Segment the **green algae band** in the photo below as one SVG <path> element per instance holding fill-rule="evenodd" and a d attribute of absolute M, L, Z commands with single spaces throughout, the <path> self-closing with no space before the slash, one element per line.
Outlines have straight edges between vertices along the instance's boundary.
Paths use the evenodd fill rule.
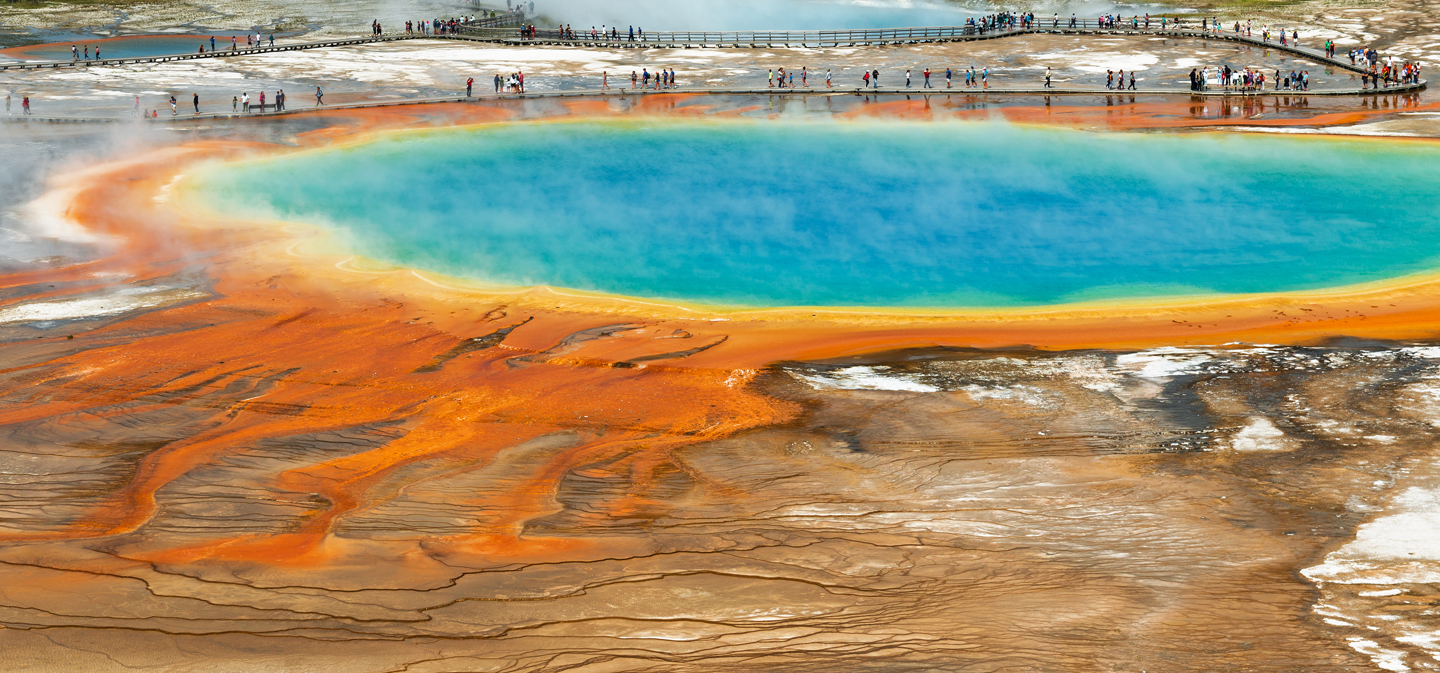
<path fill-rule="evenodd" d="M 1425 143 L 1210 134 L 1172 135 L 1100 134 L 989 123 L 630 122 L 524 123 L 394 135 L 356 146 L 213 167 L 197 177 L 198 194 L 226 212 L 268 211 L 283 219 L 317 222 L 340 229 L 356 253 L 387 262 L 495 283 L 558 286 L 620 295 L 738 306 L 833 305 L 964 307 L 1041 305 L 1075 300 L 1305 290 L 1391 278 L 1433 269 L 1440 251 L 1440 147 Z"/>

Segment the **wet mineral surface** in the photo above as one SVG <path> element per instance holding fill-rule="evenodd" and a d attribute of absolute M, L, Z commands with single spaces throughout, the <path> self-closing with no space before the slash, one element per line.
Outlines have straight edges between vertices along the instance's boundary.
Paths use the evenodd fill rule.
<path fill-rule="evenodd" d="M 745 330 L 789 338 L 778 321 L 681 321 L 633 307 L 596 311 L 547 294 L 480 300 L 442 288 L 429 295 L 391 274 L 324 276 L 235 230 L 185 231 L 152 205 L 172 176 L 106 165 L 131 157 L 242 141 L 267 151 L 365 131 L 374 119 L 337 113 L 269 123 L 169 123 L 113 129 L 6 124 L 0 202 L 0 662 L 3 670 L 665 671 L 756 670 L 1395 671 L 1440 669 L 1440 354 L 1429 304 L 1405 312 L 1381 302 L 1344 315 L 1305 301 L 1264 307 L 1277 329 L 1309 329 L 1299 336 L 1214 337 L 1179 311 L 1141 347 L 1036 347 L 1042 328 L 961 349 L 883 332 L 842 354 L 745 346 Z M 195 89 L 224 106 L 237 88 L 301 91 L 317 82 L 353 101 L 444 94 L 472 71 L 539 70 L 538 87 L 592 87 L 598 70 L 676 67 L 683 82 L 753 85 L 769 67 L 885 68 L 886 80 L 929 63 L 973 62 L 1018 80 L 1048 68 L 1094 86 L 1109 66 L 1142 67 L 1142 77 L 1182 77 L 1191 65 L 1277 57 L 1155 41 L 1035 40 L 878 51 L 703 53 L 477 50 L 417 43 L 153 67 L 0 75 L 0 90 L 36 92 L 40 108 L 72 115 L 125 115 L 136 92 L 153 108 L 163 96 Z M 1334 100 L 1280 94 L 1237 102 L 1100 94 L 1090 97 L 801 97 L 507 102 L 388 117 L 404 127 L 556 117 L 575 113 L 998 119 L 1100 130 L 1217 129 L 1434 138 L 1435 97 L 1429 93 Z M 1271 10 L 1416 59 L 1434 56 L 1434 11 L 1425 3 L 1333 8 L 1307 4 Z M 346 34 L 369 18 L 362 6 L 346 19 L 294 21 L 295 33 Z M 151 29 L 210 16 L 186 4 L 126 19 Z M 259 4 L 229 9 L 237 28 L 276 18 Z M 48 218 L 56 193 L 72 199 L 79 224 Z M 851 316 L 848 329 L 872 328 L 881 316 Z M 97 24 L 76 14 L 66 29 Z"/>

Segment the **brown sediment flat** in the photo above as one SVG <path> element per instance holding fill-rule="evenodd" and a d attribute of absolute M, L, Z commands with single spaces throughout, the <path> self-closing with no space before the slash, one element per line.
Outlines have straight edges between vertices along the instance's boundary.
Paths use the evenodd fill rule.
<path fill-rule="evenodd" d="M 916 662 L 951 670 L 1012 668 L 1210 670 L 1221 660 L 1267 670 L 1351 665 L 1364 660 L 1318 628 L 1307 610 L 1314 593 L 1293 574 L 1357 521 L 1321 489 L 1272 489 L 1282 457 L 1218 467 L 1140 457 L 1096 464 L 1094 436 L 1137 437 L 1146 426 L 1105 409 L 1080 386 L 1051 391 L 1095 415 L 1057 416 L 953 396 L 931 403 L 874 391 L 830 395 L 800 390 L 772 364 L 935 347 L 1125 348 L 1234 342 L 1309 343 L 1340 336 L 1410 339 L 1440 332 L 1440 280 L 1429 278 L 1317 293 L 953 313 L 819 309 L 725 311 L 534 288 L 480 290 L 408 270 L 355 271 L 340 259 L 292 252 L 307 228 L 213 219 L 154 198 L 194 164 L 294 149 L 216 140 L 172 148 L 56 178 L 65 217 L 121 242 L 113 254 L 87 264 L 0 278 L 0 288 L 87 279 L 100 270 L 125 270 L 144 280 L 199 266 L 213 279 L 214 299 L 139 314 L 90 331 L 0 344 L 0 442 L 35 447 L 55 475 L 78 453 L 94 467 L 0 520 L 0 563 L 9 575 L 11 619 L 69 649 L 135 652 L 177 634 L 205 635 L 190 651 L 249 661 L 272 648 L 292 657 L 358 662 L 357 669 L 524 670 L 741 667 L 750 670 L 804 670 L 821 651 L 862 669 L 867 661 Z M 473 104 L 324 113 L 333 125 L 297 136 L 303 147 L 356 140 L 387 129 L 506 121 L 514 111 Z M 923 492 L 922 520 L 953 505 L 951 494 L 925 485 L 974 473 L 991 489 L 982 520 L 944 520 L 925 530 L 895 518 Z M 1018 445 L 1062 428 L 1061 451 L 1020 468 L 1005 464 Z M 642 98 L 630 114 L 691 114 L 680 95 Z M 974 467 L 952 471 L 935 452 L 952 441 L 973 442 Z M 1170 125 L 1187 103 L 1149 107 L 1134 125 Z M 1118 556 L 1147 550 L 1125 535 L 1163 537 L 1138 571 Z M 1238 531 L 1298 527 L 1324 531 L 1299 542 Z M 105 629 L 125 628 L 143 619 L 147 635 L 111 648 Z M 1028 514 L 1084 492 L 1089 510 Z M 1045 108 L 1006 108 L 1006 117 L 1035 124 L 1052 120 Z M 888 115 L 921 116 L 929 109 L 915 102 L 874 105 Z M 44 651 L 28 633 L 5 631 L 15 653 Z M 1297 457 L 1314 484 L 1350 483 Z M 566 102 L 573 115 L 615 115 L 607 104 Z M 1183 555 L 1210 542 L 1227 550 L 1198 563 Z M 1248 407 L 1227 397 L 1225 422 L 1242 423 Z M 456 644 L 478 637 L 508 639 L 468 650 Z M 266 632 L 307 639 L 304 645 L 280 644 Z M 1051 548 L 1045 525 L 1064 533 Z M 842 515 L 853 530 L 826 528 Z"/>

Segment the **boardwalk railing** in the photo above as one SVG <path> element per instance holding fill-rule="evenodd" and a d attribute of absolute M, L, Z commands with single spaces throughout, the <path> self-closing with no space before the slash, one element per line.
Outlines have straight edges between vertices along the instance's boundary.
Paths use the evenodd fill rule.
<path fill-rule="evenodd" d="M 687 44 L 694 45 L 804 45 L 831 46 L 940 40 L 959 38 L 993 37 L 1036 32 L 1081 32 L 1092 34 L 1097 32 L 1163 34 L 1192 36 L 1212 34 L 1221 37 L 1231 33 L 1224 30 L 1202 29 L 1200 21 L 1179 22 L 1166 18 L 1162 29 L 1162 19 L 1111 21 L 1092 19 L 1037 19 L 1032 22 L 990 24 L 982 21 L 967 25 L 932 27 L 910 27 L 878 29 L 817 31 L 682 31 L 638 32 L 632 36 L 628 30 L 602 34 L 598 30 L 593 36 L 589 30 L 575 30 L 568 34 L 556 29 L 540 29 L 533 37 L 523 36 L 520 31 L 488 31 L 481 27 L 462 28 L 463 33 L 530 41 L 567 42 L 594 44 L 606 43 L 624 46 Z"/>
<path fill-rule="evenodd" d="M 1281 28 L 1269 39 L 1235 31 L 1233 26 L 1219 26 L 1198 20 L 1147 19 L 1111 20 L 1037 17 L 1035 21 L 990 23 L 981 20 L 969 25 L 833 31 L 752 31 L 718 32 L 681 31 L 622 33 L 607 35 L 582 31 L 538 30 L 527 36 L 523 30 L 472 29 L 463 31 L 465 38 L 515 44 L 580 45 L 596 47 L 649 48 L 732 47 L 738 48 L 783 47 L 849 47 L 867 45 L 911 44 L 979 40 L 1033 34 L 1114 35 L 1137 35 L 1230 41 L 1286 52 L 1329 66 L 1358 73 L 1370 72 L 1364 64 L 1348 63 L 1314 48 L 1301 48 L 1290 36 L 1294 28 Z M 1424 81 L 1406 84 L 1390 83 L 1389 88 L 1424 88 Z"/>
<path fill-rule="evenodd" d="M 520 27 L 524 22 L 526 17 L 524 15 L 511 12 L 505 12 L 493 17 L 486 17 L 473 20 L 465 24 L 460 28 L 463 30 L 468 30 L 488 28 Z"/>

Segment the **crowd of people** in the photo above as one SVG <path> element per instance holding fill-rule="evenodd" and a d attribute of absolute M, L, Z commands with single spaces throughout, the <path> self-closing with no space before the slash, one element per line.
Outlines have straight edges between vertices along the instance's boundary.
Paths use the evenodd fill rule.
<path fill-rule="evenodd" d="M 407 35 L 438 35 L 455 33 L 462 27 L 476 23 L 478 19 L 473 16 L 464 16 L 457 18 L 445 19 L 437 18 L 426 20 L 408 20 L 404 22 L 403 33 Z M 372 31 L 377 36 L 383 34 L 383 27 L 377 19 L 372 25 Z"/>
<path fill-rule="evenodd" d="M 1205 91 L 1212 90 L 1212 86 L 1231 91 L 1264 91 L 1268 82 L 1272 81 L 1263 71 L 1255 68 L 1233 69 L 1227 66 L 1216 68 L 1206 67 L 1192 70 L 1190 74 L 1191 91 Z M 1304 70 L 1291 70 L 1287 75 L 1276 69 L 1273 77 L 1273 90 L 1300 91 L 1308 91 L 1310 87 L 1310 74 Z"/>
<path fill-rule="evenodd" d="M 507 76 L 503 77 L 498 73 L 494 75 L 494 84 L 496 93 L 501 93 L 503 88 L 504 92 L 513 93 L 524 93 L 525 89 L 525 76 L 523 71 L 518 71 Z"/>

